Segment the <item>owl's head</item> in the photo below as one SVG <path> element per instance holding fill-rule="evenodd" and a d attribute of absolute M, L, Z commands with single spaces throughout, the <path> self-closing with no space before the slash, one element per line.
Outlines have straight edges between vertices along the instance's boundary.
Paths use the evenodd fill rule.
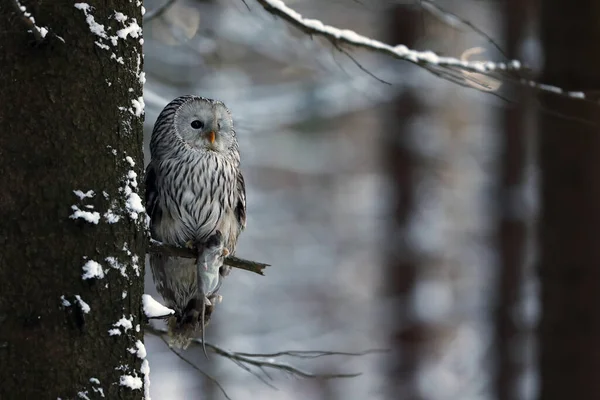
<path fill-rule="evenodd" d="M 233 128 L 233 124 L 231 113 L 223 103 L 219 101 L 195 96 L 186 96 L 182 104 L 176 109 L 173 120 L 175 132 L 182 140 L 193 148 L 199 151 L 207 151 L 226 152 L 234 147 L 236 143 L 235 132 Z"/>

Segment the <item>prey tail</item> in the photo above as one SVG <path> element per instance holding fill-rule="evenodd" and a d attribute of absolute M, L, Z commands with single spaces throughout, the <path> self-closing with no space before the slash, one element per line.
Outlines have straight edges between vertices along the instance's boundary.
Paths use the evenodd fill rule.
<path fill-rule="evenodd" d="M 203 352 L 207 360 L 208 359 L 209 359 L 206 349 L 205 342 L 205 313 L 206 307 L 210 305 L 211 304 L 209 300 L 208 300 L 206 296 L 203 296 L 201 315 L 201 319 L 202 337 L 201 336 Z"/>

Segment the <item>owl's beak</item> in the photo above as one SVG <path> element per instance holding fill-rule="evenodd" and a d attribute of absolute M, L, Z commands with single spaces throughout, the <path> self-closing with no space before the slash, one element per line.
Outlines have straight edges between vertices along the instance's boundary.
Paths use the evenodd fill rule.
<path fill-rule="evenodd" d="M 207 136 L 208 139 L 211 144 L 213 144 L 215 140 L 215 133 L 214 131 L 210 131 Z"/>

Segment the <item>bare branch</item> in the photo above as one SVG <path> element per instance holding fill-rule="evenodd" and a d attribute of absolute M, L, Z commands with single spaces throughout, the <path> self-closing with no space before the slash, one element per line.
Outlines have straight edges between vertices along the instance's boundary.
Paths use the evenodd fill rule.
<path fill-rule="evenodd" d="M 193 249 L 184 248 L 173 246 L 151 239 L 148 248 L 148 253 L 161 254 L 185 258 L 197 258 L 197 251 Z M 229 256 L 224 259 L 224 264 L 236 268 L 256 273 L 264 276 L 264 269 L 270 265 L 265 263 L 257 262 L 240 258 L 233 256 Z"/>
<path fill-rule="evenodd" d="M 227 400 L 232 400 L 227 393 L 224 388 L 217 379 L 213 377 L 201 369 L 189 360 L 183 356 L 173 348 L 169 346 L 167 340 L 161 335 L 156 335 L 166 344 L 170 351 L 174 354 L 180 359 L 189 365 L 194 369 L 199 372 L 208 379 L 216 385 L 223 394 Z"/>
<path fill-rule="evenodd" d="M 361 356 L 376 353 L 384 352 L 387 350 L 369 350 L 361 352 L 310 351 L 287 351 L 265 354 L 257 354 L 229 351 L 215 345 L 209 343 L 205 343 L 206 348 L 219 355 L 232 361 L 242 368 L 256 376 L 250 368 L 250 366 L 258 368 L 270 379 L 272 379 L 265 370 L 270 369 L 286 372 L 298 377 L 314 379 L 325 379 L 352 378 L 361 375 L 361 373 L 342 373 L 320 374 L 308 372 L 287 363 L 275 360 L 275 358 L 285 356 L 299 358 L 314 358 L 326 356 Z M 147 326 L 145 331 L 155 335 L 161 336 L 166 333 L 166 330 L 151 326 Z M 191 344 L 200 345 L 202 343 L 200 339 L 195 339 Z M 180 354 L 176 353 L 179 357 L 183 357 Z"/>

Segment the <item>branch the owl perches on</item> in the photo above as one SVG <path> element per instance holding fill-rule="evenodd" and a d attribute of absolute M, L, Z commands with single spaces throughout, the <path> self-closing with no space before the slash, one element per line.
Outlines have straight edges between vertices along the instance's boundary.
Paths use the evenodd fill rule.
<path fill-rule="evenodd" d="M 187 258 L 197 258 L 197 251 L 193 249 L 171 246 L 156 240 L 150 238 L 148 249 L 148 253 L 154 253 Z M 240 258 L 233 256 L 227 256 L 223 263 L 232 267 L 256 273 L 264 276 L 264 269 L 269 266 L 269 264 L 257 262 Z"/>

